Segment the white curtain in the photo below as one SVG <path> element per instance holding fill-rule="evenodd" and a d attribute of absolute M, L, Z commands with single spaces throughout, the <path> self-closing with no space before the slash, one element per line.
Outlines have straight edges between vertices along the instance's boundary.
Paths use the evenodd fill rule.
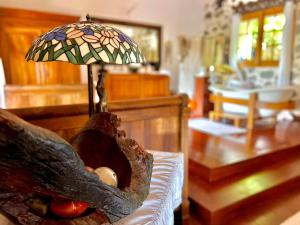
<path fill-rule="evenodd" d="M 293 42 L 293 35 L 294 21 L 295 5 L 293 1 L 286 1 L 284 9 L 284 12 L 286 20 L 284 28 L 283 37 L 283 43 L 280 60 L 279 67 L 278 87 L 279 86 L 283 86 L 290 85 L 291 77 L 292 62 Z"/>
<path fill-rule="evenodd" d="M 186 93 L 191 98 L 193 97 L 194 91 L 195 75 L 198 74 L 202 67 L 201 56 L 201 44 L 202 40 L 201 37 L 197 37 L 190 39 L 191 43 L 190 49 L 188 54 L 185 58 L 184 61 L 179 64 L 179 85 L 178 89 L 180 93 Z"/>
<path fill-rule="evenodd" d="M 238 59 L 237 55 L 238 47 L 239 29 L 241 18 L 240 14 L 237 13 L 232 16 L 231 32 L 230 43 L 230 53 L 229 62 L 231 67 L 237 70 L 238 69 L 237 65 Z"/>
<path fill-rule="evenodd" d="M 5 108 L 6 107 L 5 96 L 5 86 L 6 82 L 3 66 L 1 58 L 0 59 L 0 106 L 1 108 Z"/>

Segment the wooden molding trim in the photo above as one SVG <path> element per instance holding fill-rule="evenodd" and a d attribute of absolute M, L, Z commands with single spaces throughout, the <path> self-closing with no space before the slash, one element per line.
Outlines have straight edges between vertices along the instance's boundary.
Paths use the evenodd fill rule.
<path fill-rule="evenodd" d="M 13 109 L 7 109 L 11 112 L 25 119 L 40 119 L 45 118 L 50 116 L 58 116 L 81 115 L 88 115 L 88 104 L 77 104 L 73 105 L 51 106 L 41 107 Z M 160 101 L 157 101 L 158 98 L 139 99 L 128 100 L 114 101 L 108 102 L 108 107 L 110 111 L 114 112 L 126 110 L 130 110 L 142 108 L 150 108 L 177 105 L 181 105 L 183 109 L 187 107 L 187 103 L 182 103 L 186 101 L 187 95 L 174 95 L 176 96 L 160 97 L 159 98 Z"/>

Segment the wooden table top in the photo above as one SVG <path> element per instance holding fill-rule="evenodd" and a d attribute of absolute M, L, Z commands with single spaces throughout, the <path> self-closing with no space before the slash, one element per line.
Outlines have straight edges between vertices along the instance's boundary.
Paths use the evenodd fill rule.
<path fill-rule="evenodd" d="M 278 122 L 275 126 L 271 127 L 255 129 L 245 134 L 226 136 L 228 137 L 219 137 L 202 133 L 194 130 L 190 130 L 190 145 L 189 158 L 195 162 L 200 163 L 208 168 L 215 168 L 224 166 L 230 164 L 236 163 L 276 151 L 290 147 L 300 145 L 300 121 L 286 122 Z"/>

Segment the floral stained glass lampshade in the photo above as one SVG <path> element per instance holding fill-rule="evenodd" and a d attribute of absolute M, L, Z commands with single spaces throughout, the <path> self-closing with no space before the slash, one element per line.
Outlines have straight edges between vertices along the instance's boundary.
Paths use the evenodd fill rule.
<path fill-rule="evenodd" d="M 119 64 L 144 63 L 145 59 L 140 49 L 134 41 L 121 31 L 115 28 L 92 22 L 88 15 L 87 17 L 88 21 L 84 21 L 61 26 L 55 28 L 46 33 L 35 40 L 25 57 L 27 61 L 32 60 L 36 62 L 58 61 L 62 61 L 80 65 L 88 65 L 88 80 L 89 102 L 89 114 L 91 117 L 94 113 L 93 84 L 93 78 L 90 64 L 94 63 L 105 64 Z M 106 100 L 104 86 L 104 71 L 103 69 L 99 72 L 98 81 L 96 88 L 99 98 L 99 102 L 96 109 L 98 111 L 107 111 Z"/>
<path fill-rule="evenodd" d="M 85 21 L 83 22 L 76 23 L 60 26 L 55 28 L 40 37 L 33 42 L 32 46 L 26 55 L 26 61 L 32 60 L 37 62 L 54 61 L 64 61 L 76 64 L 90 64 L 96 62 L 101 62 L 105 64 L 119 64 L 142 63 L 146 60 L 135 42 L 125 34 L 119 30 L 109 26 L 107 26 L 89 21 Z"/>

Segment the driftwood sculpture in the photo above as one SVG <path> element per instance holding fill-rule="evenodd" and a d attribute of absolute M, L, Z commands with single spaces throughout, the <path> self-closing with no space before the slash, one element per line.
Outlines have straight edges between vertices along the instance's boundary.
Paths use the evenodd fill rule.
<path fill-rule="evenodd" d="M 140 206 L 148 195 L 152 170 L 153 156 L 145 151 L 133 140 L 125 138 L 124 132 L 117 130 L 120 122 L 116 115 L 105 112 L 95 114 L 77 136 L 73 138 L 70 144 L 51 131 L 32 125 L 4 110 L 0 110 L 0 210 L 17 224 L 32 225 L 74 225 L 78 224 L 93 225 L 113 223 L 130 214 Z M 40 216 L 31 211 L 26 202 L 29 198 L 40 197 L 47 200 L 53 198 L 59 197 L 88 203 L 89 209 L 81 217 L 70 219 L 64 219 L 56 217 L 48 213 L 44 216 Z M 85 166 L 93 167 L 108 166 L 115 171 L 119 179 L 118 188 L 107 185 L 100 181 L 95 173 L 87 171 Z"/>

